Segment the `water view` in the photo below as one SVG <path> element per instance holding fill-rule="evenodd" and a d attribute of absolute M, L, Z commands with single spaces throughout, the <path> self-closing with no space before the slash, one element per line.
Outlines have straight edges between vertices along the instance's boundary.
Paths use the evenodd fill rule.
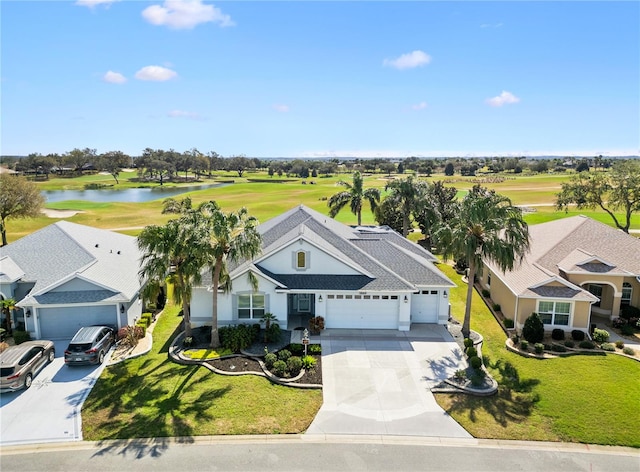
<path fill-rule="evenodd" d="M 43 191 L 42 193 L 48 203 L 58 202 L 72 200 L 77 200 L 97 202 L 143 202 L 174 197 L 188 192 L 205 189 L 225 186 L 230 184 L 224 183 L 217 183 L 215 184 L 195 185 L 191 186 L 173 187 L 131 188 L 116 190 L 104 189 L 82 190 L 63 190 Z"/>

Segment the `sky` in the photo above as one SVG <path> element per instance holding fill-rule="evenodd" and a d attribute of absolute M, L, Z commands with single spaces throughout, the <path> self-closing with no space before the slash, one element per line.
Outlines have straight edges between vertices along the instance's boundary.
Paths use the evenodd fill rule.
<path fill-rule="evenodd" d="M 26 1 L 0 1 L 1 155 L 64 153 L 76 148 L 95 148 L 99 153 L 117 150 L 136 156 L 145 148 L 214 151 L 223 156 L 274 157 L 395 157 L 559 155 L 563 156 L 640 155 L 640 1 L 620 1 L 373 2 L 361 1 L 226 1 L 213 3 L 201 0 L 136 1 L 130 0 Z"/>

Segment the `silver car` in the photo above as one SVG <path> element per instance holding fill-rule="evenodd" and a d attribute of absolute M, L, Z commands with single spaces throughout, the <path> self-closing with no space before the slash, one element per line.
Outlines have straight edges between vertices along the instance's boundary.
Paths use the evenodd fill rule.
<path fill-rule="evenodd" d="M 54 360 L 55 356 L 55 350 L 53 341 L 43 340 L 38 340 L 34 341 L 28 341 L 21 344 L 9 347 L 0 354 L 0 391 L 4 392 L 18 390 L 22 388 L 26 389 L 30 387 L 33 379 L 41 369 Z"/>
<path fill-rule="evenodd" d="M 83 327 L 75 334 L 64 353 L 65 363 L 70 366 L 72 365 L 101 364 L 109 350 L 115 341 L 113 328 L 104 326 L 92 326 L 88 327 Z"/>

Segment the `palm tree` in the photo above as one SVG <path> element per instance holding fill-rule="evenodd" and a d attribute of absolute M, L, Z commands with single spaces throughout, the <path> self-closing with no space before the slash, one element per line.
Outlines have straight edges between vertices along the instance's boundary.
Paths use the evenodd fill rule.
<path fill-rule="evenodd" d="M 200 271 L 206 262 L 206 235 L 197 224 L 197 217 L 193 211 L 184 214 L 178 219 L 169 221 L 163 226 L 152 225 L 145 227 L 138 237 L 138 246 L 143 253 L 141 261 L 142 265 L 139 274 L 142 278 L 148 279 L 151 284 L 163 285 L 164 281 L 168 276 L 173 285 L 173 301 L 182 307 L 185 336 L 191 336 L 190 307 L 192 288 L 194 284 L 200 282 Z"/>
<path fill-rule="evenodd" d="M 510 199 L 476 185 L 464 198 L 450 220 L 445 222 L 436 232 L 445 260 L 451 258 L 462 258 L 466 260 L 469 268 L 466 304 L 462 333 L 467 338 L 470 333 L 470 315 L 473 289 L 476 271 L 483 267 L 483 259 L 492 261 L 503 271 L 512 269 L 517 260 L 522 260 L 529 247 L 529 238 L 528 227 L 522 216 L 521 210 L 511 204 Z"/>
<path fill-rule="evenodd" d="M 391 181 L 385 186 L 385 190 L 390 192 L 387 198 L 391 199 L 397 207 L 402 215 L 403 221 L 403 236 L 407 238 L 411 223 L 411 214 L 420 211 L 420 205 L 426 198 L 428 187 L 428 183 L 423 180 L 416 179 L 412 176 L 402 179 L 395 179 Z"/>
<path fill-rule="evenodd" d="M 220 344 L 218 330 L 218 289 L 226 282 L 226 289 L 230 289 L 230 282 L 227 269 L 226 262 L 254 258 L 260 253 L 262 240 L 261 236 L 257 229 L 258 222 L 256 218 L 249 215 L 247 209 L 243 207 L 238 211 L 225 214 L 214 200 L 200 204 L 199 209 L 208 232 L 208 254 L 212 275 L 212 322 L 211 347 L 216 349 Z M 248 273 L 253 286 L 257 290 L 257 281 L 251 272 Z"/>
<path fill-rule="evenodd" d="M 349 203 L 353 215 L 357 215 L 357 225 L 361 226 L 361 214 L 364 199 L 368 201 L 373 212 L 380 202 L 380 190 L 375 188 L 364 189 L 363 184 L 363 179 L 359 171 L 353 173 L 353 184 L 341 180 L 336 183 L 348 189 L 331 196 L 328 202 L 330 209 L 329 215 L 333 218 Z"/>

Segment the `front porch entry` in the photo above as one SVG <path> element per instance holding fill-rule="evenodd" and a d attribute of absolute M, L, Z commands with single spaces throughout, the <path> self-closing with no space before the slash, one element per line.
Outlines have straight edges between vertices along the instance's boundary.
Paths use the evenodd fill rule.
<path fill-rule="evenodd" d="M 287 294 L 287 325 L 289 330 L 304 329 L 309 327 L 309 320 L 315 316 L 315 294 L 305 293 Z"/>

